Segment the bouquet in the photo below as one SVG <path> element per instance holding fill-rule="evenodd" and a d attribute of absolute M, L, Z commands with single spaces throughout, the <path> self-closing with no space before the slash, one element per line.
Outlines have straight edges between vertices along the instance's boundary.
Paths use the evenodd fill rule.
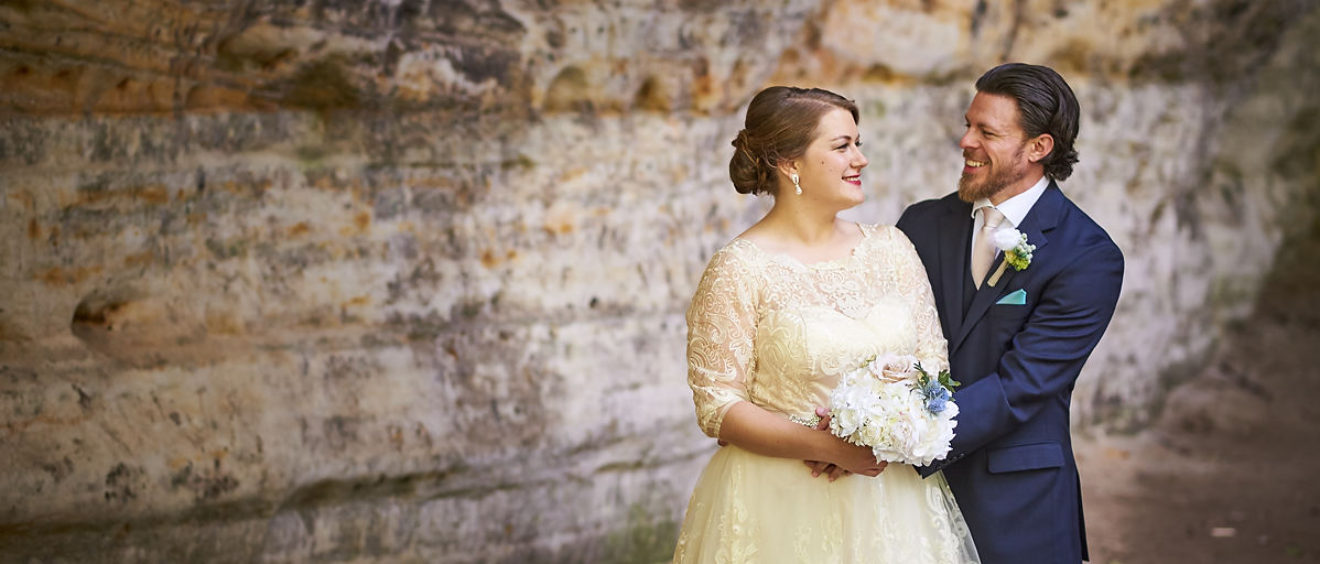
<path fill-rule="evenodd" d="M 914 356 L 891 356 L 870 358 L 860 367 L 844 374 L 830 396 L 831 419 L 829 427 L 833 434 L 853 444 L 870 447 L 877 460 L 923 466 L 946 456 L 950 449 L 958 408 L 952 398 L 952 390 L 961 384 L 952 379 L 946 369 L 933 377 Z"/>

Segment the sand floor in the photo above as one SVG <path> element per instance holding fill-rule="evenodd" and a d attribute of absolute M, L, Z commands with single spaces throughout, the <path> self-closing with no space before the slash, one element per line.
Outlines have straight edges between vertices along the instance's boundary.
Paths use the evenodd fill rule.
<path fill-rule="evenodd" d="M 1267 282 L 1254 315 L 1231 331 L 1200 374 L 1172 389 L 1155 423 L 1135 435 L 1078 434 L 1075 441 L 1082 474 L 1088 533 L 1094 564 L 1320 562 L 1320 232 L 1309 241 L 1292 244 L 1280 257 L 1279 266 Z"/>

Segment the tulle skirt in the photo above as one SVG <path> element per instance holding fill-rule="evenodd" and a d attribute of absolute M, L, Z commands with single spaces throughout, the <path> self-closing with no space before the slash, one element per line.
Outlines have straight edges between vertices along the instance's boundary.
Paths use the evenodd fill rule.
<path fill-rule="evenodd" d="M 756 455 L 734 446 L 724 446 L 712 458 L 699 479 L 688 505 L 673 561 L 677 563 L 799 563 L 810 562 L 855 563 L 966 563 L 979 561 L 968 529 L 942 473 L 923 480 L 911 466 L 891 463 L 877 478 L 853 475 L 831 482 L 825 477 L 813 478 L 802 461 Z"/>

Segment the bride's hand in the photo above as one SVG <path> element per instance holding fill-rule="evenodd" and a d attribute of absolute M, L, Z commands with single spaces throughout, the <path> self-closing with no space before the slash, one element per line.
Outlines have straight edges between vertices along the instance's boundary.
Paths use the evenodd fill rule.
<path fill-rule="evenodd" d="M 844 476 L 852 474 L 837 465 L 826 462 L 816 461 L 803 461 L 811 471 L 813 478 L 818 477 L 822 474 L 826 475 L 829 481 L 834 481 L 838 478 Z"/>
<path fill-rule="evenodd" d="M 870 447 L 849 444 L 841 439 L 837 439 L 841 445 L 840 455 L 833 463 L 845 471 L 870 477 L 877 477 L 886 467 L 888 462 L 877 461 Z"/>
<path fill-rule="evenodd" d="M 842 476 L 855 473 L 873 477 L 878 476 L 887 466 L 887 462 L 877 462 L 870 448 L 850 444 L 836 437 L 834 438 L 843 445 L 844 450 L 842 458 L 833 462 L 817 461 L 805 461 L 811 469 L 814 478 L 823 473 L 827 474 L 831 482 Z M 821 419 L 814 429 L 828 432 L 831 416 L 827 408 L 817 406 L 816 413 Z"/>
<path fill-rule="evenodd" d="M 820 461 L 803 461 L 811 471 L 813 478 L 818 477 L 822 474 L 826 474 L 830 483 L 841 477 L 852 473 L 832 463 Z M 820 419 L 814 430 L 823 431 L 828 431 L 831 416 L 827 408 L 818 406 L 815 411 L 816 414 Z"/>

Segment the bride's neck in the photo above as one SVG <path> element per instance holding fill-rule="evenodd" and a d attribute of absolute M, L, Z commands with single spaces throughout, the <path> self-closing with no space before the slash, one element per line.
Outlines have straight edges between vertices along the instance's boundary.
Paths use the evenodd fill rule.
<path fill-rule="evenodd" d="M 786 240 L 807 247 L 826 245 L 834 241 L 841 226 L 835 212 L 810 210 L 801 205 L 794 206 L 777 201 L 761 222 L 765 229 Z"/>

